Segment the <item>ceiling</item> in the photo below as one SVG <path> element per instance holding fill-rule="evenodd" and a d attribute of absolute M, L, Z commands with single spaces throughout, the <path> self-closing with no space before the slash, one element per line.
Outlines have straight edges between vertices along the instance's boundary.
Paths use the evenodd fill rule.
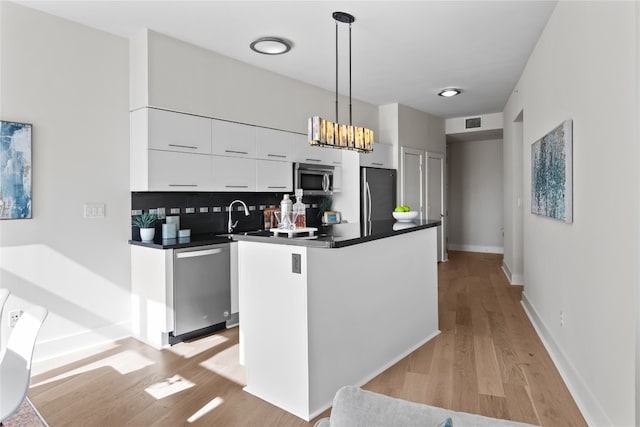
<path fill-rule="evenodd" d="M 352 13 L 356 19 L 352 26 L 352 97 L 376 105 L 399 103 L 444 118 L 501 112 L 555 6 L 555 1 L 375 1 L 160 1 L 147 0 L 129 1 L 23 1 L 17 3 L 127 38 L 145 27 L 236 59 L 331 91 L 335 91 L 335 22 L 331 15 L 334 10 Z M 254 39 L 264 36 L 280 36 L 293 42 L 293 50 L 280 56 L 259 55 L 248 48 Z M 339 92 L 348 96 L 348 24 L 339 24 L 340 55 Z M 464 93 L 454 98 L 440 98 L 436 93 L 444 87 L 459 87 Z"/>

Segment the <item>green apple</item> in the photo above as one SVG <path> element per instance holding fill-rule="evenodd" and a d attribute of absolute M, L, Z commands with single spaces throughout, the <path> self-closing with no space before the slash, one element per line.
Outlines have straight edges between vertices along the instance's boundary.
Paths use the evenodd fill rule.
<path fill-rule="evenodd" d="M 394 212 L 405 212 L 404 207 L 405 206 L 397 206 L 394 210 Z"/>

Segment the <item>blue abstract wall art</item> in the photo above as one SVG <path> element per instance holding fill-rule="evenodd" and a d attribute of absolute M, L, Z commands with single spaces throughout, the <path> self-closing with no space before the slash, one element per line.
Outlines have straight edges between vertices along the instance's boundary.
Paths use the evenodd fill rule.
<path fill-rule="evenodd" d="M 573 223 L 572 178 L 572 120 L 567 120 L 543 137 L 532 144 L 531 155 L 531 213 L 546 216 L 569 223 Z"/>
<path fill-rule="evenodd" d="M 0 219 L 18 219 L 31 218 L 32 186 L 32 158 L 31 154 L 32 140 L 32 128 L 31 124 L 4 121 L 0 121 Z"/>

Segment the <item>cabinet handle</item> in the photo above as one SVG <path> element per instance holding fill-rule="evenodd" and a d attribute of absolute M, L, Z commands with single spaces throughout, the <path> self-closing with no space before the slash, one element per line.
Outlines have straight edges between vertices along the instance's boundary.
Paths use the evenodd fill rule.
<path fill-rule="evenodd" d="M 223 251 L 220 249 L 207 249 L 209 250 L 204 250 L 185 252 L 180 252 L 176 253 L 176 258 L 180 259 L 183 258 L 187 258 L 203 256 L 219 254 Z"/>
<path fill-rule="evenodd" d="M 285 189 L 288 187 L 284 186 L 269 186 L 266 188 L 273 189 Z"/>
<path fill-rule="evenodd" d="M 372 162 L 372 165 L 376 165 L 381 166 L 384 164 L 382 163 L 376 162 Z"/>
<path fill-rule="evenodd" d="M 173 147 L 183 148 L 194 149 L 198 149 L 198 147 L 196 146 L 191 146 L 176 144 L 168 144 L 168 146 Z"/>
<path fill-rule="evenodd" d="M 322 161 L 320 159 L 306 158 L 305 160 L 307 161 L 320 162 Z"/>
<path fill-rule="evenodd" d="M 268 157 L 284 158 L 288 157 L 285 155 L 269 154 L 267 154 Z"/>
<path fill-rule="evenodd" d="M 226 188 L 248 188 L 248 185 L 225 185 Z"/>
<path fill-rule="evenodd" d="M 229 150 L 225 150 L 226 154 L 227 153 L 239 154 L 248 155 L 248 152 L 243 151 Z"/>
<path fill-rule="evenodd" d="M 199 185 L 195 184 L 169 184 L 169 187 L 196 187 Z"/>

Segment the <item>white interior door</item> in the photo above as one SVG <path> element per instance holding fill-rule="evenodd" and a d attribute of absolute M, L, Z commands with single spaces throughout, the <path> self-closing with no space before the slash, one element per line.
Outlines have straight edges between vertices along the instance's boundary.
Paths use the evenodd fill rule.
<path fill-rule="evenodd" d="M 424 170 L 423 168 L 425 155 L 424 151 L 414 149 L 405 147 L 401 147 L 401 191 L 400 204 L 409 206 L 412 210 L 420 212 L 422 218 L 426 218 L 426 213 L 424 203 Z"/>
<path fill-rule="evenodd" d="M 427 218 L 433 220 L 438 220 L 442 221 L 442 225 L 437 230 L 438 237 L 437 241 L 438 247 L 438 257 L 439 261 L 447 261 L 446 238 L 446 227 L 444 179 L 444 175 L 445 164 L 443 154 L 427 153 L 427 182 L 426 186 L 427 192 Z"/>

